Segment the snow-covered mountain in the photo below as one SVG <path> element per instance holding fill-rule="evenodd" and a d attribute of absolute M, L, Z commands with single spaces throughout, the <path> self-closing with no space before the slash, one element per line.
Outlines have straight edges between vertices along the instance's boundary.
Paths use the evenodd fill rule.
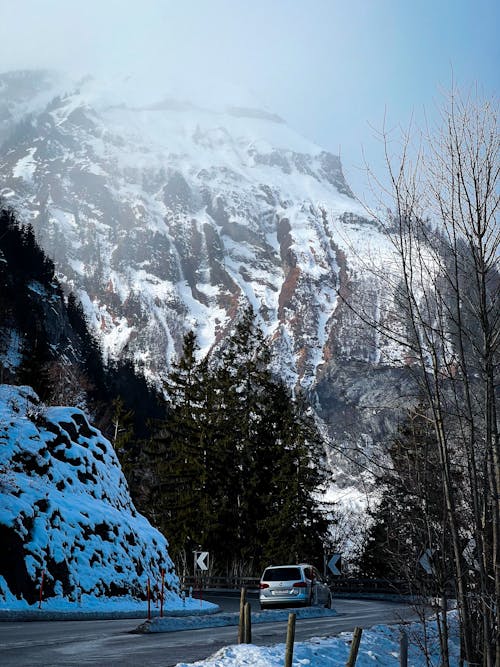
<path fill-rule="evenodd" d="M 400 400 L 400 374 L 394 364 L 401 352 L 360 324 L 338 296 L 338 291 L 360 293 L 367 312 L 383 320 L 390 309 L 390 299 L 367 266 L 388 271 L 392 251 L 374 221 L 368 219 L 345 181 L 339 159 L 298 135 L 280 117 L 252 106 L 252 101 L 235 97 L 232 104 L 221 98 L 209 104 L 171 96 L 160 84 L 144 93 L 140 81 L 130 79 L 103 83 L 90 78 L 77 82 L 53 72 L 12 72 L 0 76 L 0 197 L 34 225 L 40 244 L 55 261 L 61 280 L 77 292 L 109 356 L 128 355 L 151 377 L 160 377 L 179 350 L 183 333 L 194 328 L 204 353 L 222 338 L 242 305 L 251 303 L 272 343 L 275 365 L 291 385 L 299 384 L 314 393 L 317 408 L 339 444 L 356 439 L 369 444 L 384 431 L 385 409 L 374 409 L 383 395 L 385 408 Z M 368 373 L 368 395 L 363 376 Z"/>
<path fill-rule="evenodd" d="M 156 584 L 165 570 L 166 606 L 182 608 L 177 577 L 167 550 L 167 540 L 137 512 L 130 499 L 126 482 L 112 446 L 87 420 L 83 412 L 75 408 L 58 407 L 46 408 L 30 388 L 0 385 L 0 531 L 2 547 L 0 562 L 0 606 L 9 607 L 37 603 L 43 574 L 43 600 L 60 597 L 77 602 L 114 596 L 145 599 L 148 576 Z"/>

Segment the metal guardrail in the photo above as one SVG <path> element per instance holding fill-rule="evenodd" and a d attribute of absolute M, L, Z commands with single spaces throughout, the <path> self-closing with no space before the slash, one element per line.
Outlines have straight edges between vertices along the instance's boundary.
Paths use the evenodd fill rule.
<path fill-rule="evenodd" d="M 333 592 L 358 593 L 369 593 L 406 595 L 410 594 L 410 586 L 408 581 L 402 580 L 376 579 L 356 578 L 339 577 L 330 579 L 329 582 L 332 588 Z"/>
<path fill-rule="evenodd" d="M 408 595 L 410 592 L 408 581 L 400 580 L 351 578 L 345 577 L 329 577 L 328 582 L 331 587 L 333 592 L 346 593 L 371 593 Z M 227 577 L 204 575 L 181 577 L 181 583 L 184 589 L 190 586 L 196 588 L 201 586 L 205 589 L 219 589 L 217 588 L 239 590 L 243 587 L 250 589 L 257 589 L 259 586 L 260 578 L 256 577 L 251 577 L 235 576 Z"/>
<path fill-rule="evenodd" d="M 241 577 L 235 576 L 229 577 L 225 577 L 205 575 L 199 575 L 195 577 L 193 576 L 181 577 L 181 584 L 183 588 L 187 588 L 192 585 L 195 588 L 201 585 L 205 589 L 219 589 L 217 588 L 239 590 L 243 587 L 250 589 L 257 589 L 259 586 L 260 578 L 252 577 Z"/>

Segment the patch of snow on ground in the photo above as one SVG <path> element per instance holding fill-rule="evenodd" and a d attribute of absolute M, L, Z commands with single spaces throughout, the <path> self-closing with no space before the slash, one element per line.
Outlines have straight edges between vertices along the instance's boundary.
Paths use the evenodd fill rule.
<path fill-rule="evenodd" d="M 360 489 L 353 487 L 340 488 L 332 485 L 327 490 L 321 500 L 328 504 L 333 504 L 337 510 L 337 521 L 331 525 L 330 533 L 337 550 L 343 554 L 344 562 L 355 561 L 360 554 L 364 543 L 366 534 L 371 526 L 371 522 L 368 512 L 370 503 L 376 502 L 375 494 L 371 492 L 369 496 Z"/>
<path fill-rule="evenodd" d="M 144 633 L 157 633 L 191 629 L 197 629 L 209 627 L 236 626 L 239 622 L 239 613 L 234 613 L 221 613 L 214 617 L 206 617 L 197 616 L 190 618 L 176 618 L 172 617 L 164 618 L 155 618 L 142 624 L 137 630 Z M 252 624 L 259 624 L 283 621 L 287 621 L 289 613 L 293 611 L 296 615 L 297 619 L 312 618 L 322 618 L 330 616 L 336 616 L 337 612 L 333 609 L 328 609 L 320 607 L 303 608 L 280 610 L 267 610 L 259 612 L 252 612 Z"/>
<path fill-rule="evenodd" d="M 28 154 L 24 157 L 19 160 L 13 169 L 13 174 L 14 178 L 20 178 L 28 182 L 32 182 L 33 175 L 36 169 L 36 162 L 34 159 L 34 154 L 36 150 L 36 147 L 28 149 Z"/>
<path fill-rule="evenodd" d="M 379 625 L 363 631 L 357 660 L 356 667 L 371 667 L 376 664 L 385 667 L 400 667 L 400 632 L 405 629 L 409 639 L 409 667 L 426 667 L 430 664 L 435 665 L 440 664 L 438 634 L 435 622 L 429 622 L 426 627 L 429 656 L 429 663 L 421 648 L 424 642 L 424 629 L 421 623 L 414 623 L 401 626 L 393 626 Z M 285 644 L 278 644 L 271 647 L 241 644 L 224 647 L 208 659 L 192 663 L 178 663 L 177 667 L 280 667 L 284 664 Z M 330 638 L 318 637 L 308 641 L 295 643 L 292 667 L 344 667 L 349 657 L 352 640 L 352 632 L 343 632 L 337 637 Z M 450 667 L 459 667 L 459 641 L 456 617 L 452 616 L 450 646 Z"/>
<path fill-rule="evenodd" d="M 83 618 L 87 615 L 108 617 L 114 614 L 118 617 L 125 614 L 138 618 L 147 618 L 147 602 L 128 596 L 99 597 L 83 594 L 79 600 L 70 600 L 61 596 L 57 596 L 43 601 L 40 608 L 38 602 L 30 606 L 25 600 L 19 600 L 7 590 L 3 603 L 0 599 L 0 619 L 22 617 L 24 612 L 28 612 L 39 620 L 50 620 L 53 614 L 64 614 L 70 617 L 78 617 Z M 219 610 L 218 606 L 208 601 L 187 597 L 182 602 L 176 597 L 165 596 L 164 603 L 164 617 L 170 616 L 181 617 L 186 616 L 193 617 L 215 613 Z M 151 614 L 154 618 L 160 614 L 160 604 L 158 598 L 151 602 Z M 6 583 L 4 578 L 0 575 L 0 589 L 6 589 Z M 186 629 L 190 627 L 192 622 L 186 618 L 185 626 L 177 629 Z"/>
<path fill-rule="evenodd" d="M 129 326 L 126 318 L 124 316 L 113 322 L 113 327 L 111 328 L 103 334 L 103 342 L 106 349 L 112 356 L 114 358 L 118 358 L 123 349 L 129 341 L 131 333 L 133 332 L 133 328 Z"/>

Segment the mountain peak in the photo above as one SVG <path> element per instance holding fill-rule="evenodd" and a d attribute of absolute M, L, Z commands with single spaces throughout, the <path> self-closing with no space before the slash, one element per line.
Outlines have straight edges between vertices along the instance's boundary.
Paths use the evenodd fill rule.
<path fill-rule="evenodd" d="M 373 260 L 372 247 L 382 267 L 389 253 L 376 226 L 367 220 L 344 178 L 340 159 L 300 135 L 249 95 L 229 89 L 220 92 L 210 83 L 192 95 L 157 80 L 156 85 L 136 77 L 117 77 L 115 81 L 39 73 L 23 88 L 20 82 L 30 76 L 13 75 L 19 94 L 16 99 L 5 87 L 0 90 L 0 120 L 4 141 L 0 159 L 1 197 L 18 210 L 21 219 L 32 221 L 38 240 L 55 263 L 62 284 L 77 294 L 108 358 L 128 356 L 153 382 L 159 382 L 181 349 L 182 337 L 190 328 L 196 332 L 202 355 L 217 347 L 231 329 L 238 311 L 251 304 L 272 347 L 275 369 L 290 383 L 312 390 L 334 358 L 372 363 L 385 343 L 374 340 L 372 332 L 352 335 L 352 316 L 337 294 L 344 289 L 358 289 L 363 277 L 363 256 Z"/>

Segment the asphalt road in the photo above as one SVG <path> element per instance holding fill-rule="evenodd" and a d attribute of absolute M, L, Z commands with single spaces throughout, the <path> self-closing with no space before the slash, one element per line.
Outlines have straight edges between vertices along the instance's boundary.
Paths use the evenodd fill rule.
<path fill-rule="evenodd" d="M 129 634 L 141 621 L 132 619 L 99 621 L 5 622 L 0 623 L 0 666 L 5 667 L 73 667 L 87 665 L 137 667 L 170 667 L 180 662 L 190 662 L 208 657 L 221 647 L 237 642 L 237 626 L 155 634 Z M 357 625 L 366 627 L 383 622 L 393 622 L 413 616 L 413 611 L 404 605 L 388 602 L 360 600 L 336 599 L 334 604 L 339 616 L 319 619 L 298 619 L 296 627 L 296 642 L 315 636 L 328 636 L 351 630 Z M 274 622 L 267 624 L 254 625 L 252 629 L 252 643 L 260 645 L 268 645 L 284 642 L 286 634 L 286 622 Z M 227 611 L 237 610 L 239 605 L 238 595 L 219 594 L 207 597 Z M 259 607 L 256 598 L 250 595 L 249 600 L 256 611 Z"/>

